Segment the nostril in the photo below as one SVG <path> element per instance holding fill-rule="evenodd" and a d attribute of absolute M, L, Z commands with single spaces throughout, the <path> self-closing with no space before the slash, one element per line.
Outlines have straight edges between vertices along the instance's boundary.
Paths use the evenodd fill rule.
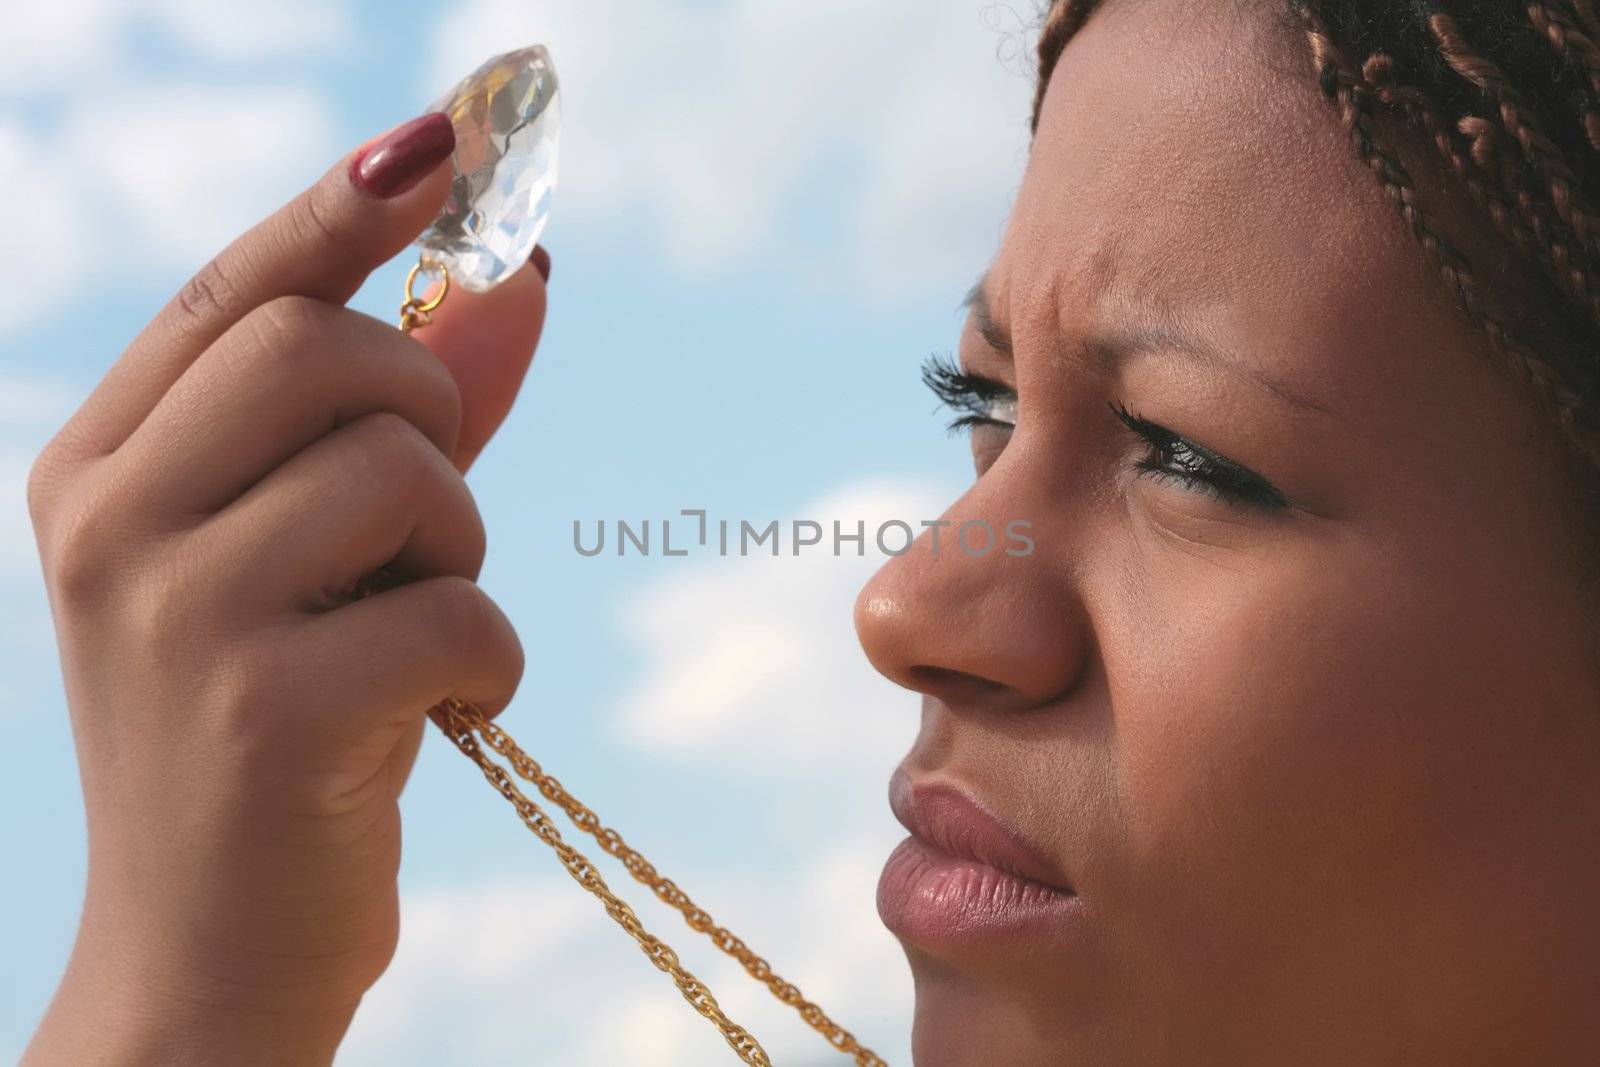
<path fill-rule="evenodd" d="M 1006 688 L 1002 684 L 971 674 L 951 669 L 917 664 L 906 671 L 908 686 L 948 704 L 955 705 L 978 703 L 1001 692 Z"/>

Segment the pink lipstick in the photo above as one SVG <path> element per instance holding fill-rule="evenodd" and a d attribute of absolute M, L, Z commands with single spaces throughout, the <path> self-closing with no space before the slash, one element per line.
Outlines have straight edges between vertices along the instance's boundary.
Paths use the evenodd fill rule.
<path fill-rule="evenodd" d="M 1081 910 L 1079 899 L 1053 864 L 1035 847 L 965 790 L 944 781 L 914 782 L 902 768 L 890 782 L 890 804 L 896 816 L 911 834 L 889 857 L 878 885 L 878 909 L 884 924 L 902 940 L 929 948 L 1018 934 L 1035 934 L 1071 921 Z"/>

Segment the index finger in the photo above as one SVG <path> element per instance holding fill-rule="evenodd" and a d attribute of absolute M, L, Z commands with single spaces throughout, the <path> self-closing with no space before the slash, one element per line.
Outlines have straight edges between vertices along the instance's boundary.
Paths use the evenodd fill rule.
<path fill-rule="evenodd" d="M 373 270 L 400 252 L 437 214 L 450 184 L 450 169 L 440 166 L 454 150 L 454 132 L 448 115 L 436 112 L 418 117 L 354 150 L 290 203 L 242 235 L 191 278 L 131 344 L 57 438 L 76 460 L 112 453 L 134 432 L 182 373 L 212 343 L 253 308 L 279 297 L 296 295 L 344 304 Z"/>

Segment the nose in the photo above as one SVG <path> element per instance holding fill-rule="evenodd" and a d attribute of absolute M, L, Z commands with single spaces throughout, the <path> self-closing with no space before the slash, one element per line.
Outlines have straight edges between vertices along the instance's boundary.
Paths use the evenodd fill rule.
<path fill-rule="evenodd" d="M 886 563 L 863 588 L 855 604 L 855 623 L 859 640 L 874 667 L 893 682 L 936 698 L 950 707 L 971 706 L 995 710 L 1024 710 L 1056 702 L 1074 687 L 1084 668 L 1089 632 L 1081 599 L 1072 587 L 1070 554 L 1053 541 L 1064 535 L 1058 524 L 1042 525 L 1024 514 L 1007 514 L 999 504 L 1000 486 L 981 480 L 942 517 L 949 525 L 927 529 L 908 552 Z M 977 553 L 985 526 L 995 534 L 990 552 Z M 1008 536 L 1008 529 L 1033 542 L 1030 552 L 1018 537 Z M 964 528 L 975 531 L 964 544 L 956 535 Z"/>

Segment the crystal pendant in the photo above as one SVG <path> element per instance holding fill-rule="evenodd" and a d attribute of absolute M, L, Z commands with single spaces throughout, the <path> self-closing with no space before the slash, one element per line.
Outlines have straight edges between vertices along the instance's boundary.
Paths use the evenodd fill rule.
<path fill-rule="evenodd" d="M 546 225 L 556 178 L 560 119 L 557 76 L 546 47 L 538 45 L 492 58 L 429 108 L 451 115 L 456 138 L 453 186 L 442 212 L 415 243 L 424 250 L 423 260 L 447 268 L 452 281 L 473 292 L 485 292 L 525 264 Z"/>

